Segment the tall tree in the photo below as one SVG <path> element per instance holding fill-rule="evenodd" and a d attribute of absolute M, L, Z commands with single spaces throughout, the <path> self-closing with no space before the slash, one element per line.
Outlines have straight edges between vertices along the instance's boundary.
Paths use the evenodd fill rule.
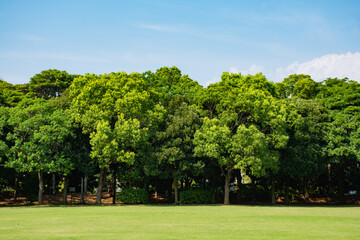
<path fill-rule="evenodd" d="M 71 160 L 74 167 L 77 171 L 81 173 L 84 180 L 84 186 L 86 192 L 86 184 L 89 176 L 94 173 L 95 165 L 91 162 L 90 153 L 90 148 L 89 135 L 82 133 L 82 129 L 77 125 L 73 124 L 71 131 L 74 133 L 73 137 L 68 139 L 68 141 L 64 144 L 64 148 L 66 148 L 66 154 Z M 49 99 L 51 106 L 64 111 L 69 115 L 70 114 L 71 100 L 69 97 L 69 93 L 68 89 L 63 92 L 61 96 L 54 98 Z M 63 169 L 66 171 L 59 171 L 58 173 L 63 179 L 64 184 L 63 193 L 63 203 L 66 204 L 67 202 L 67 193 L 69 180 L 71 173 L 68 169 Z M 52 174 L 55 176 L 55 173 Z M 84 190 L 82 193 L 84 194 Z"/>
<path fill-rule="evenodd" d="M 344 172 L 348 161 L 354 158 L 358 160 L 360 150 L 357 144 L 359 138 L 360 116 L 360 85 L 357 81 L 352 81 L 346 78 L 340 79 L 335 78 L 333 79 L 329 78 L 321 83 L 320 91 L 317 97 L 320 99 L 320 103 L 327 108 L 330 119 L 326 136 L 327 146 L 326 148 L 328 156 L 331 157 L 333 162 L 338 170 L 338 185 L 340 200 L 344 202 L 344 180 L 345 176 Z"/>
<path fill-rule="evenodd" d="M 188 75 L 182 75 L 181 71 L 176 67 L 162 67 L 155 72 L 152 77 L 152 83 L 151 83 L 159 94 L 159 99 L 161 103 L 166 104 L 171 100 L 173 95 L 181 95 L 185 96 L 192 104 L 194 98 L 199 90 L 203 89 L 197 82 L 188 77 Z M 144 74 L 150 77 L 151 74 L 148 72 Z"/>
<path fill-rule="evenodd" d="M 201 164 L 195 164 L 196 161 L 192 155 L 192 141 L 193 135 L 199 123 L 199 111 L 194 105 L 195 96 L 202 88 L 197 82 L 192 80 L 186 75 L 182 75 L 180 70 L 175 67 L 164 67 L 157 70 L 155 73 L 147 72 L 143 74 L 146 81 L 155 89 L 158 94 L 158 101 L 163 110 L 157 113 L 161 114 L 156 121 L 152 121 L 151 128 L 149 128 L 149 141 L 145 148 L 143 148 L 141 154 L 146 153 L 141 158 L 144 173 L 147 177 L 151 177 L 157 179 L 172 179 L 175 193 L 175 200 L 178 199 L 177 181 L 189 175 L 196 174 L 199 169 Z M 191 164 L 195 168 L 190 168 Z"/>
<path fill-rule="evenodd" d="M 185 96 L 175 95 L 172 98 L 167 108 L 167 117 L 164 130 L 157 133 L 159 148 L 157 153 L 155 154 L 158 160 L 165 165 L 169 173 L 173 180 L 173 184 L 175 193 L 175 203 L 178 203 L 178 182 L 184 178 L 188 174 L 196 174 L 202 168 L 203 164 L 194 158 L 193 153 L 193 140 L 195 132 L 200 126 L 200 116 L 196 108 L 190 106 L 186 101 Z"/>
<path fill-rule="evenodd" d="M 28 88 L 28 84 L 18 84 L 14 85 L 5 81 L 0 79 L 0 103 L 4 106 L 13 107 L 17 105 L 22 99 L 26 97 L 30 97 Z"/>
<path fill-rule="evenodd" d="M 90 141 L 92 148 L 90 154 L 95 161 L 100 170 L 99 183 L 97 193 L 97 203 L 101 203 L 101 197 L 103 186 L 103 182 L 110 165 L 116 162 L 124 162 L 130 164 L 134 162 L 137 149 L 142 142 L 146 142 L 148 127 L 152 120 L 158 116 L 157 112 L 161 109 L 156 103 L 157 94 L 149 85 L 142 75 L 137 73 L 127 74 L 124 72 L 100 75 L 100 76 L 88 74 L 82 77 L 76 78 L 70 88 L 70 94 L 73 104 L 72 108 L 74 119 L 82 128 L 85 133 L 90 133 Z"/>
<path fill-rule="evenodd" d="M 215 138 L 222 142 L 232 142 L 232 139 L 238 139 L 235 135 L 240 134 L 249 136 L 248 132 L 252 133 L 252 137 L 258 139 L 253 143 L 262 142 L 261 135 L 266 139 L 266 149 L 263 149 L 262 154 L 254 153 L 252 159 L 259 158 L 263 161 L 263 168 L 259 167 L 258 171 L 254 171 L 250 164 L 246 167 L 242 166 L 242 171 L 248 171 L 255 175 L 264 174 L 266 169 L 273 171 L 277 171 L 277 162 L 279 154 L 276 149 L 285 147 L 288 138 L 285 131 L 286 124 L 282 116 L 285 110 L 285 106 L 275 98 L 276 94 L 275 86 L 265 78 L 262 74 L 250 75 L 244 76 L 240 74 L 233 74 L 223 73 L 221 82 L 208 86 L 214 94 L 214 99 L 205 100 L 211 102 L 217 106 L 210 108 L 216 110 L 208 113 L 217 113 L 216 118 L 220 119 L 220 123 L 216 124 L 219 134 L 222 133 L 221 137 Z M 225 180 L 225 189 L 227 189 L 231 176 L 232 171 L 236 168 L 237 164 L 230 157 L 230 165 L 225 168 L 228 172 L 224 172 Z M 225 194 L 224 203 L 228 204 L 228 189 Z M 203 130 L 204 134 L 212 129 L 211 124 L 208 125 L 209 130 Z M 205 146 L 206 142 L 201 143 L 197 141 L 197 146 Z M 225 155 L 236 150 L 221 150 L 225 151 Z M 230 149 L 220 144 L 218 148 Z M 200 154 L 210 157 L 210 155 L 205 155 L 205 152 Z M 218 155 L 217 161 L 220 161 L 220 155 Z M 245 145 L 251 141 L 245 141 Z M 196 146 L 197 151 L 201 151 Z M 243 131 L 243 128 L 248 129 Z M 256 130 L 260 132 L 259 135 Z"/>
<path fill-rule="evenodd" d="M 315 98 L 315 97 L 318 92 L 318 83 L 311 79 L 312 78 L 308 75 L 302 74 L 293 74 L 288 77 L 284 79 L 281 83 L 276 83 L 275 86 L 279 97 L 284 98 L 290 98 L 295 96 L 301 98 L 306 99 L 310 99 Z"/>
<path fill-rule="evenodd" d="M 319 104 L 317 100 L 311 99 L 303 99 L 295 97 L 288 99 L 289 112 L 287 117 L 289 126 L 288 130 L 289 136 L 289 141 L 286 149 L 281 150 L 281 156 L 280 160 L 281 164 L 281 173 L 285 175 L 285 178 L 293 177 L 301 182 L 303 187 L 305 199 L 308 197 L 309 189 L 309 185 L 312 179 L 313 179 L 326 170 L 327 160 L 325 157 L 324 149 L 325 141 L 324 136 L 325 136 L 327 116 L 325 109 Z"/>
<path fill-rule="evenodd" d="M 41 97 L 45 99 L 49 99 L 53 97 L 59 97 L 70 85 L 73 80 L 76 76 L 69 74 L 65 71 L 61 71 L 56 69 L 51 69 L 40 72 L 42 73 L 37 74 L 31 78 L 29 86 L 29 91 L 35 93 L 36 97 Z"/>
<path fill-rule="evenodd" d="M 0 107 L 0 162 L 2 162 L 5 160 L 2 158 L 6 158 L 6 154 L 8 150 L 8 145 L 6 140 L 6 136 L 8 131 L 6 128 L 7 128 L 7 124 L 9 116 L 9 108 L 8 108 L 1 106 Z"/>
<path fill-rule="evenodd" d="M 225 177 L 225 183 L 224 187 L 225 191 L 224 198 L 224 204 L 229 204 L 230 200 L 229 196 L 230 192 L 230 180 L 235 169 L 247 170 L 257 177 L 264 174 L 266 169 L 275 169 L 278 156 L 273 152 L 269 148 L 264 134 L 259 131 L 253 124 L 248 127 L 241 125 L 237 128 L 236 134 L 232 135 L 230 130 L 227 126 L 222 124 L 219 120 L 205 118 L 204 124 L 200 130 L 196 132 L 194 142 L 196 145 L 195 150 L 195 154 L 201 157 L 203 156 L 211 158 L 216 164 L 220 166 L 222 172 Z"/>
<path fill-rule="evenodd" d="M 5 166 L 13 168 L 18 172 L 35 172 L 38 174 L 39 186 L 38 201 L 41 205 L 44 187 L 43 178 L 43 174 L 46 172 L 68 171 L 73 168 L 71 161 L 66 155 L 67 149 L 63 147 L 72 135 L 71 128 L 71 118 L 63 111 L 52 107 L 49 102 L 39 99 L 32 100 L 30 99 L 25 99 L 19 104 L 10 110 L 8 123 L 14 130 L 7 135 L 7 139 L 12 142 L 8 155 L 8 160 Z"/>

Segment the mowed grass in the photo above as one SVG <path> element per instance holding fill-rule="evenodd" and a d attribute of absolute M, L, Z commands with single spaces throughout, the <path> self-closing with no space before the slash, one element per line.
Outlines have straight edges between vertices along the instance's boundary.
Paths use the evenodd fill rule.
<path fill-rule="evenodd" d="M 0 239 L 132 239 L 360 239 L 360 207 L 276 207 L 254 206 L 218 206 L 95 206 L 53 207 L 0 207 Z"/>

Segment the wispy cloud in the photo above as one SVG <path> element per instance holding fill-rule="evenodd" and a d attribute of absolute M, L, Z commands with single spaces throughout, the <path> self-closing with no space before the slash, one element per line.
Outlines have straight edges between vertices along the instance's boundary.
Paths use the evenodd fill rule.
<path fill-rule="evenodd" d="M 298 30 L 309 35 L 314 36 L 325 39 L 330 37 L 337 27 L 332 24 L 318 11 L 307 11 L 294 9 L 280 8 L 278 9 L 273 9 L 270 11 L 249 11 L 245 12 L 241 11 L 237 11 L 233 9 L 227 9 L 223 10 L 222 15 L 224 18 L 233 19 L 238 25 L 253 26 L 254 28 L 259 26 L 268 27 L 273 28 L 271 27 L 275 26 L 279 29 L 290 27 Z"/>
<path fill-rule="evenodd" d="M 307 74 L 311 76 L 314 80 L 319 81 L 324 80 L 330 77 L 335 77 L 342 78 L 347 77 L 350 79 L 355 80 L 360 82 L 360 52 L 353 53 L 349 52 L 344 54 L 330 54 L 301 63 L 297 61 L 285 67 L 281 67 L 276 69 L 275 74 L 276 79 L 281 80 L 291 74 Z"/>
<path fill-rule="evenodd" d="M 138 26 L 141 28 L 147 29 L 160 32 L 173 33 L 192 34 L 196 33 L 196 32 L 189 28 L 184 26 L 171 25 L 155 24 L 148 24 L 140 23 Z"/>
<path fill-rule="evenodd" d="M 48 39 L 35 35 L 29 34 L 21 34 L 23 35 L 19 35 L 18 37 L 23 40 L 30 41 L 38 42 L 47 41 Z"/>
<path fill-rule="evenodd" d="M 215 34 L 206 30 L 200 28 L 196 28 L 192 26 L 182 25 L 175 25 L 153 24 L 147 24 L 141 23 L 136 26 L 138 27 L 158 32 L 161 32 L 171 34 L 176 34 L 199 38 L 206 40 L 214 41 L 224 43 L 248 44 L 250 43 L 241 38 L 237 38 L 232 34 L 217 33 Z"/>
<path fill-rule="evenodd" d="M 0 52 L 0 58 L 11 59 L 32 60 L 61 60 L 66 61 L 85 62 L 98 63 L 102 62 L 106 62 L 106 60 L 104 59 L 92 56 L 88 56 L 74 53 L 67 53 L 45 52 L 23 52 L 13 51 L 11 52 Z"/>
<path fill-rule="evenodd" d="M 277 9 L 273 9 L 270 11 L 245 11 L 247 12 L 226 8 L 228 9 L 223 9 L 221 15 L 224 17 L 236 20 L 242 21 L 249 24 L 264 24 L 271 25 L 275 23 L 288 24 L 296 24 L 298 25 L 306 23 L 311 24 L 324 24 L 328 21 L 319 13 L 314 11 L 309 11 L 305 12 L 294 9 L 287 9 L 281 8 Z"/>

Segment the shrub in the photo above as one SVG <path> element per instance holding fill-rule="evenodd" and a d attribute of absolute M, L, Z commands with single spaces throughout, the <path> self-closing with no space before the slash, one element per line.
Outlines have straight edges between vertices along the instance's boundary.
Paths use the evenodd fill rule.
<path fill-rule="evenodd" d="M 141 204 L 148 203 L 149 201 L 149 196 L 146 190 L 144 189 L 125 189 L 123 190 L 117 194 L 117 200 L 123 203 L 128 204 Z"/>
<path fill-rule="evenodd" d="M 183 204 L 210 204 L 212 201 L 212 192 L 208 190 L 199 189 L 195 189 L 193 190 L 189 190 L 181 191 L 180 194 L 180 203 Z"/>

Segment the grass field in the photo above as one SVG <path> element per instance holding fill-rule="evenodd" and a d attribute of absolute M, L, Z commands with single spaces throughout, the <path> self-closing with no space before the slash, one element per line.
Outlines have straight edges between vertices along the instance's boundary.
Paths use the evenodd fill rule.
<path fill-rule="evenodd" d="M 360 239 L 360 207 L 274 207 L 252 206 L 83 206 L 73 207 L 0 207 L 0 239 L 132 239 L 275 239 Z"/>

